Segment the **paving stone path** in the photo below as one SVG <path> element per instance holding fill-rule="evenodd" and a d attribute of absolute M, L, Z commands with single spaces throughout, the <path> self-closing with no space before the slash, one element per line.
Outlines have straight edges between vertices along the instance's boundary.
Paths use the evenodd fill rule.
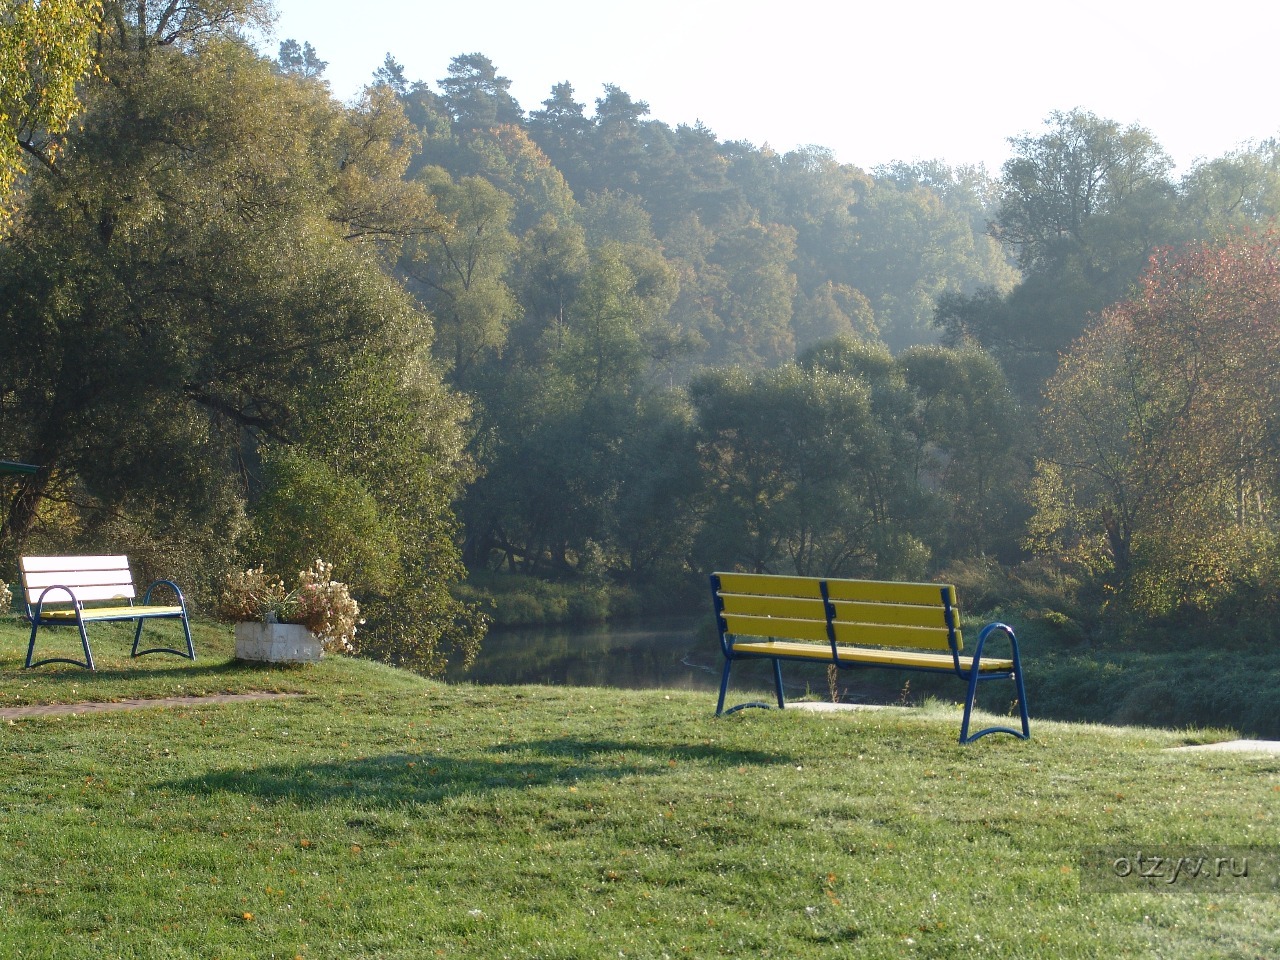
<path fill-rule="evenodd" d="M 47 716 L 74 716 L 125 710 L 168 708 L 284 698 L 302 696 L 294 693 L 254 692 L 241 694 L 221 694 L 206 696 L 191 696 L 143 699 L 127 699 L 105 702 L 86 702 L 17 706 L 0 708 L 0 720 Z"/>
<path fill-rule="evenodd" d="M 1280 741 L 1249 739 L 1241 739 L 1204 744 L 1165 748 L 1169 752 L 1225 752 L 1267 755 L 1280 755 Z M 818 712 L 830 712 L 850 710 L 907 709 L 893 706 L 850 704 L 841 704 L 819 701 L 802 701 L 787 705 L 788 709 L 795 708 Z"/>

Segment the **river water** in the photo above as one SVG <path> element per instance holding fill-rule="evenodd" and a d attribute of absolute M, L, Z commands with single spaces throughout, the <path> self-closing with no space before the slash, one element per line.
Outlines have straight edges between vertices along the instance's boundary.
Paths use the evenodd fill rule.
<path fill-rule="evenodd" d="M 570 686 L 595 686 L 634 689 L 718 689 L 721 656 L 715 636 L 705 633 L 705 621 L 688 617 L 650 620 L 626 623 L 542 628 L 491 629 L 473 666 L 465 672 L 451 667 L 444 678 L 449 681 L 483 684 L 540 684 Z"/>
<path fill-rule="evenodd" d="M 533 629 L 493 629 L 484 640 L 475 664 L 466 672 L 451 666 L 444 677 L 449 682 L 503 685 L 527 684 L 606 687 L 628 689 L 683 689 L 717 691 L 724 662 L 717 639 L 707 617 L 673 617 L 621 623 Z M 767 663 L 745 661 L 734 665 L 731 690 L 772 688 L 772 677 Z M 791 675 L 810 671 L 789 670 L 787 687 L 789 696 L 811 687 L 825 689 L 826 681 L 819 670 L 807 679 Z"/>

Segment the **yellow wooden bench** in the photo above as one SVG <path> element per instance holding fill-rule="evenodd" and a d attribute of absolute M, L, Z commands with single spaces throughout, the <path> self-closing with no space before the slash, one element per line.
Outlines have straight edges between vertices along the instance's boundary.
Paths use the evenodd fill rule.
<path fill-rule="evenodd" d="M 722 715 L 732 663 L 745 659 L 771 659 L 778 708 L 786 706 L 781 675 L 781 661 L 826 662 L 842 669 L 881 668 L 953 674 L 968 685 L 959 742 L 963 744 L 997 731 L 1025 739 L 1031 734 L 1017 640 L 1013 630 L 1004 623 L 991 623 L 981 629 L 972 653 L 962 653 L 964 647 L 955 590 L 952 585 L 713 572 L 710 578 L 720 641 L 725 660 L 716 713 Z M 1001 679 L 1014 682 L 1022 730 L 998 725 L 969 734 L 969 725 L 979 683 Z M 983 655 L 987 639 L 996 632 L 1006 637 L 1012 649 L 1010 658 L 993 658 Z M 736 705 L 728 713 L 749 706 L 769 706 L 758 701 Z"/>
<path fill-rule="evenodd" d="M 194 660 L 195 654 L 184 597 L 177 584 L 170 580 L 159 580 L 147 587 L 140 605 L 133 604 L 137 593 L 126 556 L 68 556 L 64 557 L 22 557 L 20 561 L 27 615 L 32 625 L 25 666 L 32 667 L 59 661 L 95 670 L 86 627 L 88 622 L 132 620 L 137 622 L 132 651 L 134 657 L 154 653 L 171 653 Z M 40 627 L 77 626 L 85 656 L 83 661 L 62 657 L 50 657 L 33 662 L 37 632 Z M 180 619 L 185 637 L 186 651 L 165 646 L 138 650 L 144 621 L 150 619 Z M 173 594 L 176 604 L 152 604 L 152 592 L 162 587 Z"/>

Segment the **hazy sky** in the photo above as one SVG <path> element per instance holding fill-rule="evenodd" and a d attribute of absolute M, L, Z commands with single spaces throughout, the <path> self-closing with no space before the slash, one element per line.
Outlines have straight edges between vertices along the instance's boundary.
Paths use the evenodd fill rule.
<path fill-rule="evenodd" d="M 1214 158 L 1240 145 L 1280 134 L 1274 51 L 1280 14 L 1276 0 L 1219 0 L 1195 6 L 1146 0 L 1080 0 L 1068 5 L 1024 0 L 888 0 L 874 5 L 858 0 L 654 0 L 625 4 L 601 0 L 445 0 L 277 0 L 277 35 L 262 45 L 273 56 L 281 38 L 310 42 L 329 65 L 326 75 L 335 94 L 345 101 L 362 88 L 389 52 L 404 66 L 407 78 L 436 85 L 455 55 L 478 52 L 490 58 L 525 111 L 537 109 L 555 83 L 569 81 L 590 115 L 604 83 L 614 84 L 651 107 L 651 116 L 673 126 L 701 121 L 721 140 L 744 140 L 783 152 L 807 143 L 830 147 L 840 161 L 868 168 L 895 160 L 940 159 L 952 164 L 983 162 L 994 175 L 1008 155 L 1007 137 L 1040 130 L 1049 112 L 1082 107 L 1108 119 L 1147 126 L 1183 171 L 1198 158 Z"/>

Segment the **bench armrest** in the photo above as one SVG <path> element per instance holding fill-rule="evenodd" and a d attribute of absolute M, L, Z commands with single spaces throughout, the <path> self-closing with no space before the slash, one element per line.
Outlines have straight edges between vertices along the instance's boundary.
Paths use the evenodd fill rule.
<path fill-rule="evenodd" d="M 1003 632 L 1009 640 L 1012 650 L 1012 659 L 1017 663 L 1019 659 L 1017 638 L 1012 628 L 1003 622 L 992 622 L 983 627 L 979 634 L 975 649 L 973 653 L 973 667 L 976 668 L 982 656 L 985 643 L 992 633 Z"/>
<path fill-rule="evenodd" d="M 167 579 L 163 579 L 152 582 L 147 588 L 144 594 L 142 602 L 144 606 L 150 604 L 152 592 L 156 587 L 166 587 L 172 591 L 175 596 L 177 601 L 177 605 L 182 607 L 185 612 L 185 600 L 182 592 L 178 585 L 174 581 Z"/>
<path fill-rule="evenodd" d="M 52 585 L 43 589 L 34 608 L 34 620 L 40 620 L 43 614 L 43 607 L 49 594 L 58 591 L 66 594 L 69 600 L 54 600 L 50 602 L 69 602 L 73 604 L 77 612 L 83 610 L 83 604 L 70 586 L 62 585 Z M 28 603 L 28 618 L 32 619 L 32 608 Z"/>

